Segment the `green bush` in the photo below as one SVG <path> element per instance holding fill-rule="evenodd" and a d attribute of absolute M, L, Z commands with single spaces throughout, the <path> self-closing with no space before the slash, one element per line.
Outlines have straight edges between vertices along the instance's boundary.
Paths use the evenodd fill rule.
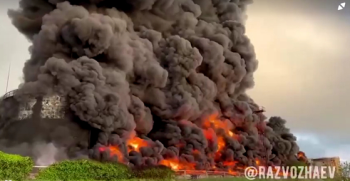
<path fill-rule="evenodd" d="M 167 180 L 171 180 L 175 178 L 175 176 L 176 176 L 174 171 L 167 167 L 160 165 L 161 166 L 147 167 L 139 167 L 134 169 L 133 172 L 133 178 L 142 179 L 146 179 Z"/>
<path fill-rule="evenodd" d="M 63 161 L 52 165 L 45 169 L 40 171 L 37 176 L 36 179 L 40 180 L 53 181 L 59 180 L 63 181 L 78 180 L 106 180 L 111 181 L 115 180 L 128 179 L 131 177 L 131 173 L 128 167 L 125 165 L 117 163 L 103 163 L 90 160 L 72 160 L 70 161 Z"/>
<path fill-rule="evenodd" d="M 0 152 L 0 180 L 23 180 L 27 178 L 29 174 L 32 170 L 34 163 L 31 158 L 27 157 L 23 157 L 19 155 L 9 154 L 5 154 L 7 153 Z"/>

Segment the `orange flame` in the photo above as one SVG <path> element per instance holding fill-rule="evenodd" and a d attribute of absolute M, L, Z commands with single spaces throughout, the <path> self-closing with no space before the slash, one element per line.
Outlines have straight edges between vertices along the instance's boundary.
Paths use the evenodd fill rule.
<path fill-rule="evenodd" d="M 160 165 L 163 165 L 169 167 L 174 170 L 193 170 L 195 169 L 195 165 L 194 163 L 182 162 L 178 159 L 164 159 L 159 162 Z"/>
<path fill-rule="evenodd" d="M 214 130 L 210 129 L 204 129 L 202 130 L 204 135 L 206 139 L 212 141 L 214 138 L 215 133 Z"/>
<path fill-rule="evenodd" d="M 101 152 L 106 152 L 104 151 L 108 150 L 110 151 L 110 155 L 111 157 L 116 156 L 118 157 L 118 161 L 121 162 L 125 161 L 124 160 L 124 158 L 123 154 L 117 146 L 109 146 L 107 147 L 100 147 L 99 150 Z"/>
<path fill-rule="evenodd" d="M 223 120 L 219 118 L 219 114 L 217 113 L 215 113 L 211 115 L 206 119 L 205 120 L 203 126 L 206 128 L 212 128 L 212 126 L 215 130 L 220 129 L 224 130 L 225 134 L 229 136 L 230 137 L 237 139 L 239 137 L 231 131 L 232 127 L 229 120 L 225 119 Z M 205 132 L 205 134 L 207 138 L 210 137 L 210 133 L 209 135 L 208 132 Z"/>
<path fill-rule="evenodd" d="M 193 155 L 197 155 L 201 153 L 200 152 L 199 150 L 193 150 L 192 154 L 193 152 Z"/>
<path fill-rule="evenodd" d="M 212 127 L 212 126 L 216 129 L 221 129 L 225 130 L 225 131 L 227 134 L 230 128 L 228 124 L 227 125 L 227 120 L 223 120 L 225 121 L 219 119 L 218 117 L 218 113 L 216 113 L 211 115 L 205 120 L 204 125 L 204 126 L 208 128 L 208 127 Z"/>
<path fill-rule="evenodd" d="M 206 139 L 212 143 L 213 143 L 214 139 L 217 141 L 217 148 L 216 152 L 207 153 L 194 149 L 191 154 L 196 157 L 200 156 L 201 154 L 205 154 L 209 157 L 215 161 L 218 161 L 222 164 L 209 164 L 212 170 L 211 174 L 218 174 L 223 173 L 233 175 L 237 175 L 242 174 L 246 166 L 239 165 L 237 161 L 233 160 L 229 160 L 223 161 L 223 151 L 226 146 L 226 139 L 230 137 L 231 138 L 238 139 L 240 136 L 235 134 L 231 122 L 227 120 L 220 119 L 218 113 L 208 116 L 204 121 L 203 127 L 202 131 Z M 178 156 L 177 158 L 165 159 L 160 161 L 159 164 L 166 166 L 176 171 L 179 170 L 186 170 L 187 173 L 198 173 L 209 174 L 204 170 L 196 170 L 196 164 L 182 160 L 181 161 Z M 136 136 L 135 132 L 132 137 L 125 142 L 128 147 L 128 152 L 135 151 L 139 152 L 142 147 L 147 147 L 151 146 L 149 141 L 140 138 Z M 100 152 L 105 152 L 103 151 L 109 150 L 111 156 L 117 156 L 120 162 L 125 163 L 123 154 L 121 150 L 116 146 L 108 146 L 99 148 Z M 255 166 L 263 166 L 262 161 L 257 158 L 256 157 L 255 162 Z M 299 152 L 297 155 L 298 158 L 307 158 L 303 152 Z M 176 144 L 176 148 L 184 147 L 186 143 L 180 142 Z M 276 173 L 279 172 L 275 169 L 273 169 L 273 173 L 282 174 L 284 173 Z M 224 134 L 217 135 L 219 129 L 225 132 L 219 132 Z"/>
<path fill-rule="evenodd" d="M 255 159 L 255 162 L 258 167 L 259 165 L 260 167 L 261 163 L 259 159 Z"/>
<path fill-rule="evenodd" d="M 234 166 L 237 164 L 237 161 L 226 161 L 222 164 L 225 166 L 233 167 Z"/>
<path fill-rule="evenodd" d="M 146 147 L 148 146 L 148 142 L 147 141 L 142 139 L 138 137 L 134 137 L 132 138 L 127 141 L 127 145 L 129 146 L 128 151 L 128 152 L 135 151 L 139 152 L 140 148 L 142 147 Z"/>
<path fill-rule="evenodd" d="M 219 138 L 218 136 L 218 151 L 217 149 L 218 152 L 222 150 L 226 145 L 224 138 L 220 136 Z"/>
<path fill-rule="evenodd" d="M 300 151 L 297 153 L 297 155 L 298 159 L 302 158 L 306 158 L 306 156 L 304 152 Z"/>
<path fill-rule="evenodd" d="M 232 170 L 234 169 L 229 169 L 228 172 L 230 175 L 239 175 L 239 172 Z"/>

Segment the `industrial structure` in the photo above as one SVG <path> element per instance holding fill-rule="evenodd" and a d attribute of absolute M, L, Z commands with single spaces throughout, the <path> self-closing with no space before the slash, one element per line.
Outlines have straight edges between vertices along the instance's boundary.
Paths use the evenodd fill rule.
<path fill-rule="evenodd" d="M 86 140 L 90 140 L 90 133 L 91 127 L 74 116 L 69 110 L 66 105 L 66 101 L 65 97 L 56 95 L 41 97 L 35 97 L 35 98 L 21 94 L 22 95 L 17 94 L 17 90 L 14 90 L 5 94 L 0 100 L 0 145 L 7 148 L 16 147 L 16 146 L 24 143 L 29 146 L 38 142 L 45 143 L 53 143 L 60 146 L 73 149 L 78 147 L 82 150 L 89 147 L 89 143 L 86 143 Z M 29 153 L 22 153 L 29 156 L 34 156 Z"/>
<path fill-rule="evenodd" d="M 337 168 L 340 168 L 340 158 L 338 157 L 327 157 L 323 158 L 318 158 L 310 159 L 312 165 L 319 166 L 333 166 Z"/>
<path fill-rule="evenodd" d="M 311 159 L 309 160 L 310 164 L 310 165 L 315 166 L 324 166 L 335 167 L 335 170 L 338 175 L 341 169 L 341 167 L 340 158 L 338 157 L 324 157 L 322 158 L 317 158 Z"/>

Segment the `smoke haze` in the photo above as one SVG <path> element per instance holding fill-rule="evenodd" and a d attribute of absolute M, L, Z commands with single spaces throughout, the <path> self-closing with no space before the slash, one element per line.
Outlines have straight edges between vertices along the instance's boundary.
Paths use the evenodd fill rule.
<path fill-rule="evenodd" d="M 33 157 L 33 158 L 35 165 L 40 166 L 46 166 L 50 165 L 54 163 L 58 160 L 63 160 L 68 159 L 68 157 L 65 153 L 65 150 L 62 148 L 58 148 L 52 143 L 44 143 L 36 142 L 32 144 L 24 143 L 18 145 L 12 146 L 14 147 L 5 146 L 4 140 L 0 140 L 2 141 L 1 143 L 0 150 L 5 152 L 8 153 L 18 154 L 26 156 L 30 156 Z"/>

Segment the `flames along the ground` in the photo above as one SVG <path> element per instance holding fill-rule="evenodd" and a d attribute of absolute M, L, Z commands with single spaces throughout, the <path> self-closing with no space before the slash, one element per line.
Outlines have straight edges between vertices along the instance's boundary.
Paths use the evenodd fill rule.
<path fill-rule="evenodd" d="M 230 137 L 239 140 L 239 135 L 235 134 L 228 124 L 228 120 L 224 120 L 220 119 L 218 114 L 212 114 L 205 119 L 202 128 L 203 133 L 208 141 L 212 141 L 213 138 L 217 139 L 217 148 L 216 152 L 212 155 L 206 155 L 212 157 L 216 160 L 220 160 L 223 149 L 225 149 L 226 144 L 224 136 L 229 136 Z M 191 171 L 198 173 L 202 170 L 196 170 L 196 165 L 197 164 L 181 160 L 178 158 L 172 158 L 160 160 L 158 164 L 166 166 L 176 171 L 181 170 L 186 170 L 188 174 Z M 224 168 L 218 168 L 217 165 L 211 165 L 212 169 L 209 171 L 225 172 L 232 175 L 239 175 L 248 166 L 239 166 L 237 161 L 222 161 Z M 140 148 L 150 146 L 149 142 L 134 135 L 125 142 L 128 148 L 128 154 L 132 151 L 140 152 Z M 118 146 L 111 145 L 107 147 L 100 147 L 98 151 L 103 152 L 109 150 L 110 156 L 117 156 L 120 163 L 126 163 L 123 153 Z M 263 166 L 265 161 L 259 159 L 255 159 L 256 166 Z M 305 155 L 303 152 L 299 152 L 297 156 L 299 160 L 304 161 Z M 225 135 L 221 137 L 215 133 L 219 130 L 224 131 Z M 192 155 L 198 154 L 199 150 L 194 150 Z M 181 143 L 177 146 L 181 148 Z"/>

